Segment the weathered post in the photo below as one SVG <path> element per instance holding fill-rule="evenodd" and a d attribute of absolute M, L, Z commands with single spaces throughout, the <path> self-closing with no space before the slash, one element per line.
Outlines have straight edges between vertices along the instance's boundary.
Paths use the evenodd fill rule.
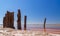
<path fill-rule="evenodd" d="M 8 10 L 3 19 L 3 28 L 7 27 L 8 28 L 14 28 L 14 12 L 10 12 Z"/>
<path fill-rule="evenodd" d="M 21 13 L 19 8 L 18 11 L 17 18 L 18 16 L 17 24 L 17 28 L 21 30 Z"/>
<path fill-rule="evenodd" d="M 46 32 L 46 17 L 44 20 L 44 32 Z"/>
<path fill-rule="evenodd" d="M 3 17 L 3 28 L 5 28 L 5 17 Z"/>
<path fill-rule="evenodd" d="M 24 30 L 26 30 L 26 26 L 27 16 L 24 16 Z"/>

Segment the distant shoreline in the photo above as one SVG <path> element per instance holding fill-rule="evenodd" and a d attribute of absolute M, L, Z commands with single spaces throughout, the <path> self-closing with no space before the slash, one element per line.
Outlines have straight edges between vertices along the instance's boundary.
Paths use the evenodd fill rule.
<path fill-rule="evenodd" d="M 43 29 L 43 24 L 27 24 L 27 29 Z M 60 24 L 46 24 L 46 29 L 55 29 L 60 30 Z M 22 30 L 24 28 L 24 24 L 22 24 Z M 2 24 L 0 24 L 0 27 L 4 25 Z M 17 26 L 14 27 L 17 28 Z"/>

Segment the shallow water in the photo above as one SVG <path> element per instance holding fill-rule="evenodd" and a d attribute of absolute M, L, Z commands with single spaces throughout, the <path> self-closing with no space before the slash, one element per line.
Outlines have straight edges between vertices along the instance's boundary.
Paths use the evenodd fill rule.
<path fill-rule="evenodd" d="M 43 29 L 43 24 L 27 24 L 27 29 L 34 29 L 32 28 L 37 29 Z M 46 29 L 60 29 L 60 24 L 46 24 Z M 24 24 L 22 24 L 22 29 L 24 29 Z M 15 25 L 15 28 L 17 28 L 17 25 Z M 0 26 L 3 26 L 1 23 Z"/>

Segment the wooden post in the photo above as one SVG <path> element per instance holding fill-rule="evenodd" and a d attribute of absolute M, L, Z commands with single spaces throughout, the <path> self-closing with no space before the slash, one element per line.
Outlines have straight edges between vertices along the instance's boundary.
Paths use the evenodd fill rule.
<path fill-rule="evenodd" d="M 26 30 L 26 26 L 27 16 L 24 16 L 24 30 Z"/>
<path fill-rule="evenodd" d="M 19 8 L 18 11 L 17 18 L 18 16 L 17 25 L 18 29 L 21 30 L 22 29 L 21 26 L 21 12 Z"/>
<path fill-rule="evenodd" d="M 46 32 L 46 17 L 44 20 L 44 32 Z"/>

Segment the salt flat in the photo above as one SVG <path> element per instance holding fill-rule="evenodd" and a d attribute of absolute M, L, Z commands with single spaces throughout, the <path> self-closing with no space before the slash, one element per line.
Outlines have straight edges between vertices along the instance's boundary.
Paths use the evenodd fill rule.
<path fill-rule="evenodd" d="M 39 31 L 27 30 L 17 30 L 9 28 L 0 28 L 0 36 L 60 36 L 60 34 L 55 34 L 44 32 Z"/>

